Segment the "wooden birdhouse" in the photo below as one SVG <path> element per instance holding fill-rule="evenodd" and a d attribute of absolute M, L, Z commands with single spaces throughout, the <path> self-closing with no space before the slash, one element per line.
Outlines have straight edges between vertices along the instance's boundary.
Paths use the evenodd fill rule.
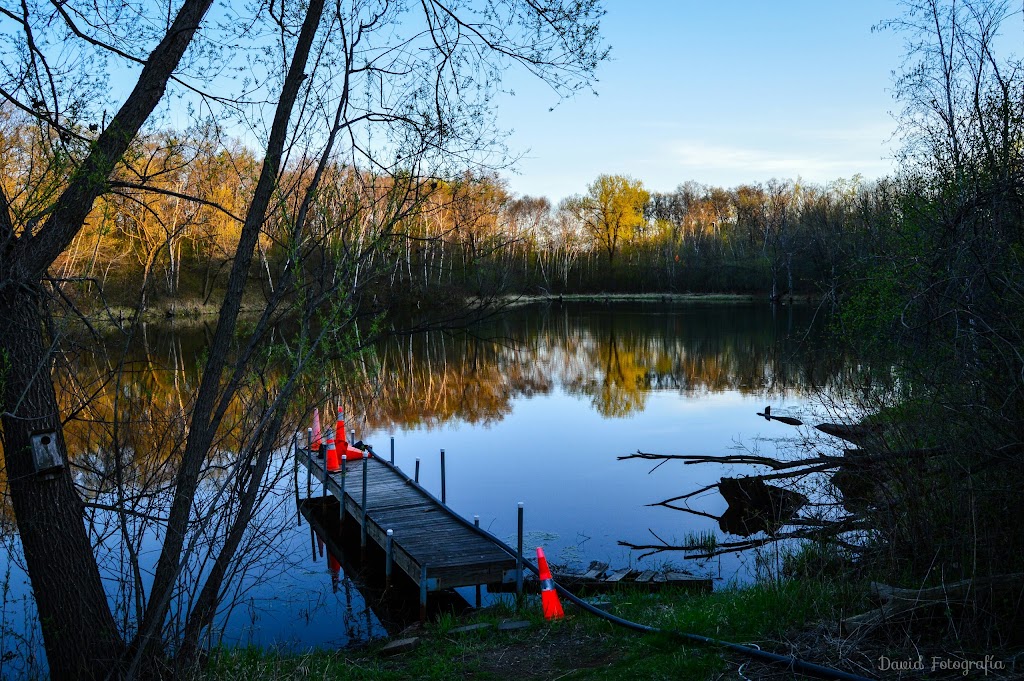
<path fill-rule="evenodd" d="M 31 444 L 34 470 L 37 475 L 52 474 L 61 470 L 64 466 L 64 461 L 59 450 L 56 433 L 52 431 L 40 432 L 31 435 Z"/>

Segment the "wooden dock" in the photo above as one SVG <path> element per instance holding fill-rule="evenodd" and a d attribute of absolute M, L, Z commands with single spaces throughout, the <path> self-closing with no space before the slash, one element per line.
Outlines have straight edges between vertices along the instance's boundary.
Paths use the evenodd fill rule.
<path fill-rule="evenodd" d="M 340 508 L 359 524 L 363 546 L 371 539 L 392 556 L 393 564 L 407 574 L 419 588 L 421 609 L 425 608 L 427 593 L 462 586 L 476 586 L 491 583 L 516 583 L 516 560 L 459 517 L 448 507 L 394 465 L 376 456 L 346 463 L 343 472 L 327 473 L 323 458 L 308 449 L 296 447 L 295 458 L 308 469 L 307 487 L 311 477 L 321 481 L 325 490 L 342 502 Z M 388 530 L 393 534 L 389 543 Z"/>

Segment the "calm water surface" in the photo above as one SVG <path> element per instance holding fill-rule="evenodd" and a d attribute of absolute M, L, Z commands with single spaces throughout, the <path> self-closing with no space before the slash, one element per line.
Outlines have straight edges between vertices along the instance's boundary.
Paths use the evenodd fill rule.
<path fill-rule="evenodd" d="M 797 434 L 792 428 L 754 416 L 768 403 L 776 413 L 807 417 L 820 390 L 836 394 L 851 368 L 823 348 L 811 328 L 814 308 L 729 304 L 657 304 L 615 303 L 530 306 L 516 309 L 462 333 L 430 333 L 393 339 L 365 355 L 355 371 L 362 389 L 345 390 L 350 428 L 384 454 L 392 434 L 396 441 L 396 463 L 409 473 L 421 458 L 421 483 L 440 495 L 439 451 L 446 449 L 448 504 L 466 517 L 479 515 L 483 526 L 514 544 L 517 502 L 525 503 L 527 547 L 543 545 L 551 562 L 581 567 L 596 559 L 616 567 L 659 568 L 667 561 L 725 582 L 750 579 L 754 557 L 729 555 L 704 563 L 684 562 L 678 553 L 642 559 L 618 542 L 653 543 L 655 535 L 673 544 L 694 533 L 719 532 L 716 521 L 648 505 L 693 490 L 743 470 L 670 462 L 653 471 L 651 462 L 616 460 L 634 451 L 721 455 L 743 449 L 772 454 Z M 333 586 L 324 559 L 316 555 L 307 526 L 296 523 L 293 478 L 284 479 L 270 519 L 279 527 L 274 571 L 246 576 L 226 626 L 225 642 L 299 647 L 343 644 L 384 634 L 381 624 L 347 579 Z M 12 560 L 4 648 L 23 652 L 40 636 L 26 611 L 26 579 Z M 190 366 L 206 342 L 203 331 L 150 333 L 146 351 L 165 366 Z M 727 507 L 715 491 L 690 502 L 694 508 L 717 515 Z"/>

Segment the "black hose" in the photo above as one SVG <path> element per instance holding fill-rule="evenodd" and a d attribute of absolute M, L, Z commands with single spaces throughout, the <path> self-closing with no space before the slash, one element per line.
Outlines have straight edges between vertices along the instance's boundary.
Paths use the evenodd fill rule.
<path fill-rule="evenodd" d="M 579 607 L 614 624 L 639 632 L 665 634 L 687 641 L 704 645 L 722 648 L 771 664 L 784 665 L 791 671 L 819 678 L 834 679 L 841 681 L 873 681 L 865 677 L 805 661 L 795 657 L 776 654 L 751 647 L 686 632 L 662 629 L 630 621 L 602 610 L 583 600 L 554 581 L 556 591 Z M 513 557 L 517 557 L 517 551 L 494 535 L 453 512 L 451 515 L 459 522 L 471 530 L 486 538 Z M 434 495 L 417 483 L 396 466 L 388 461 L 376 455 L 370 445 L 365 446 L 378 461 L 390 467 L 410 484 L 439 503 Z M 524 557 L 519 556 L 523 565 L 539 577 L 539 569 Z"/>

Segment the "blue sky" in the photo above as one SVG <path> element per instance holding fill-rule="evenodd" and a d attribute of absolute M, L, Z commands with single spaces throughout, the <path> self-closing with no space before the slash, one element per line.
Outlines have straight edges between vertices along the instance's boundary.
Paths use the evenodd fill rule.
<path fill-rule="evenodd" d="M 888 174 L 893 166 L 893 70 L 901 67 L 904 39 L 891 32 L 870 30 L 880 21 L 900 14 L 896 0 L 797 0 L 697 2 L 690 0 L 609 0 L 602 30 L 612 48 L 611 60 L 598 69 L 597 97 L 585 92 L 547 112 L 557 100 L 545 85 L 515 74 L 505 82 L 517 95 L 499 99 L 499 125 L 514 131 L 508 141 L 513 151 L 526 155 L 517 163 L 518 174 L 506 173 L 511 190 L 519 194 L 546 195 L 554 201 L 580 192 L 600 173 L 623 173 L 642 180 L 648 189 L 667 192 L 688 179 L 729 187 L 773 177 L 822 182 L 859 173 L 870 179 Z"/>

